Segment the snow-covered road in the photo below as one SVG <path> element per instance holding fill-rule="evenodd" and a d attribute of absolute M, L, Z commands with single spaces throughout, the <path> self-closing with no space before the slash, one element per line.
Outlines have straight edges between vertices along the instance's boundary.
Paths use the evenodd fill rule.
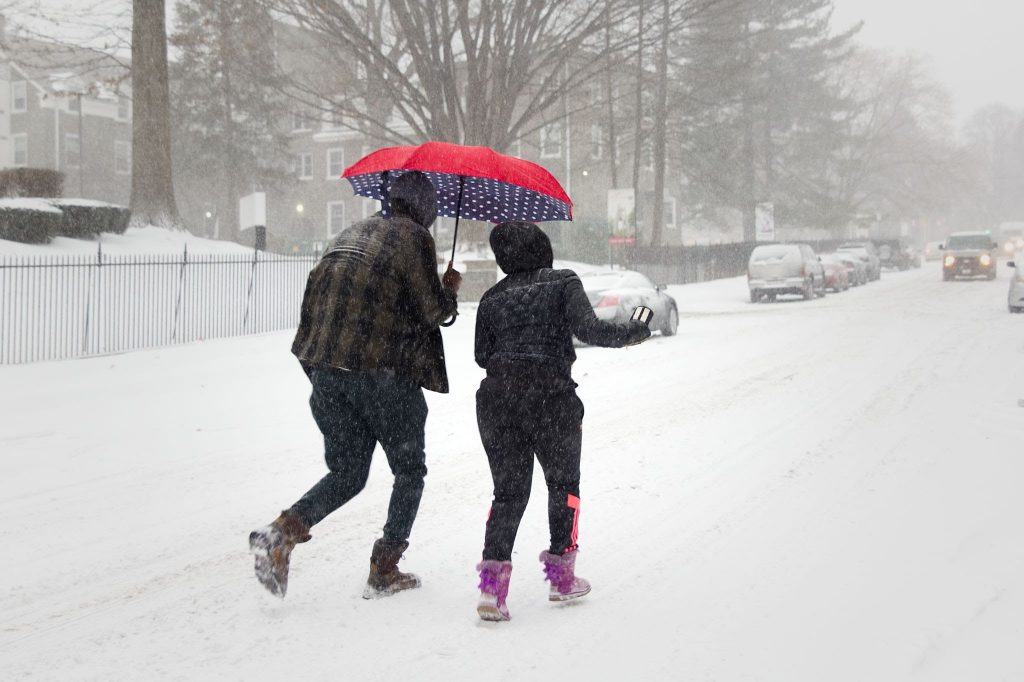
<path fill-rule="evenodd" d="M 308 384 L 288 352 L 290 333 L 217 341 L 128 355 L 0 368 L 0 567 L 0 676 L 5 679 L 358 680 L 682 680 L 757 681 L 1024 680 L 1024 401 L 1024 317 L 1006 313 L 1006 269 L 997 282 L 942 283 L 935 263 L 919 271 L 886 274 L 880 283 L 810 302 L 749 305 L 743 279 L 673 288 L 682 312 L 679 335 L 620 351 L 582 348 L 575 372 L 586 405 L 580 571 L 596 587 L 576 605 L 550 606 L 536 556 L 546 544 L 544 493 L 539 471 L 514 558 L 510 624 L 480 624 L 475 611 L 476 573 L 490 491 L 486 464 L 475 429 L 474 390 L 482 374 L 472 362 L 472 311 L 445 335 L 453 393 L 429 396 L 427 490 L 404 566 L 423 577 L 423 589 L 376 602 L 360 599 L 371 544 L 383 522 L 391 480 L 379 455 L 365 493 L 313 530 L 314 540 L 296 549 L 287 600 L 273 599 L 254 582 L 245 538 L 322 476 L 321 443 L 307 408 Z"/>

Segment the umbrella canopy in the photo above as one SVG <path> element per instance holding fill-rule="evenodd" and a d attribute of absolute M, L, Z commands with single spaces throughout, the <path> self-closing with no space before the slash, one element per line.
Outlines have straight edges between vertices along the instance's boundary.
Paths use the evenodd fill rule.
<path fill-rule="evenodd" d="M 525 160 L 501 154 L 485 147 L 460 145 L 441 142 L 428 142 L 418 146 L 394 147 L 381 149 L 366 156 L 345 170 L 342 177 L 348 179 L 357 195 L 381 200 L 386 208 L 388 187 L 402 172 L 416 170 L 426 173 L 437 191 L 439 215 L 492 222 L 511 220 L 526 220 L 531 222 L 572 220 L 572 202 L 557 180 L 543 167 Z"/>

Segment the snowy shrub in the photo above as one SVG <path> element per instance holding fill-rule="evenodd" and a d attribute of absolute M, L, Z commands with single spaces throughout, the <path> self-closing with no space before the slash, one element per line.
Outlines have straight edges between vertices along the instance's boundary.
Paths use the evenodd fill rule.
<path fill-rule="evenodd" d="M 54 235 L 59 234 L 63 219 L 62 211 L 43 199 L 0 199 L 0 239 L 29 243 L 47 243 Z"/>
<path fill-rule="evenodd" d="M 110 232 L 120 234 L 124 233 L 127 228 L 130 216 L 130 210 L 126 207 L 95 201 L 76 199 L 63 199 L 50 202 L 63 211 L 63 218 L 59 234 L 73 238 L 91 238 L 103 232 Z"/>
<path fill-rule="evenodd" d="M 37 168 L 12 168 L 0 170 L 0 197 L 36 197 L 51 198 L 60 197 L 63 193 L 64 174 L 56 170 Z"/>

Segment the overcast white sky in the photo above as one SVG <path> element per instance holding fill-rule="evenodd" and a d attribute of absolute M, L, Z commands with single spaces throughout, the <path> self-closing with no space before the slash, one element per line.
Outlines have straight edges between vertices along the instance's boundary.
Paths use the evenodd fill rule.
<path fill-rule="evenodd" d="M 834 20 L 837 29 L 848 27 L 860 20 L 866 21 L 858 39 L 867 45 L 899 51 L 910 50 L 927 57 L 936 80 L 945 85 L 953 95 L 958 120 L 962 122 L 976 109 L 994 102 L 1000 102 L 1024 110 L 1024 0 L 835 0 L 836 9 Z M 42 0 L 43 6 L 67 8 L 92 6 L 96 0 Z M 103 0 L 111 6 L 124 6 L 128 0 Z M 176 0 L 166 0 L 169 15 Z"/>
<path fill-rule="evenodd" d="M 928 57 L 935 78 L 949 89 L 953 96 L 958 118 L 961 122 L 975 110 L 996 101 L 1024 110 L 1024 0 L 835 0 L 836 9 L 834 17 L 836 27 L 847 27 L 862 19 L 866 22 L 858 40 L 870 46 L 914 51 Z"/>

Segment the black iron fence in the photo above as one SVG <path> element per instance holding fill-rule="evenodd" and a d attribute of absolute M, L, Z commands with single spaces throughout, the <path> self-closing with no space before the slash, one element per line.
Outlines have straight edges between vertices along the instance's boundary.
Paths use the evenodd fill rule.
<path fill-rule="evenodd" d="M 316 263 L 317 255 L 285 256 L 254 251 L 252 255 L 193 255 L 186 251 L 177 256 L 112 256 L 108 255 L 0 257 L 0 365 L 120 352 L 208 339 L 274 331 L 297 326 L 300 304 L 308 273 Z"/>
<path fill-rule="evenodd" d="M 630 267 L 643 273 L 651 280 L 663 284 L 684 284 L 740 276 L 745 274 L 751 253 L 759 244 L 755 241 L 717 244 L 659 247 L 641 246 L 629 255 L 635 259 Z M 797 243 L 808 243 L 818 254 L 834 251 L 843 240 L 831 239 L 827 240 L 793 240 Z"/>

